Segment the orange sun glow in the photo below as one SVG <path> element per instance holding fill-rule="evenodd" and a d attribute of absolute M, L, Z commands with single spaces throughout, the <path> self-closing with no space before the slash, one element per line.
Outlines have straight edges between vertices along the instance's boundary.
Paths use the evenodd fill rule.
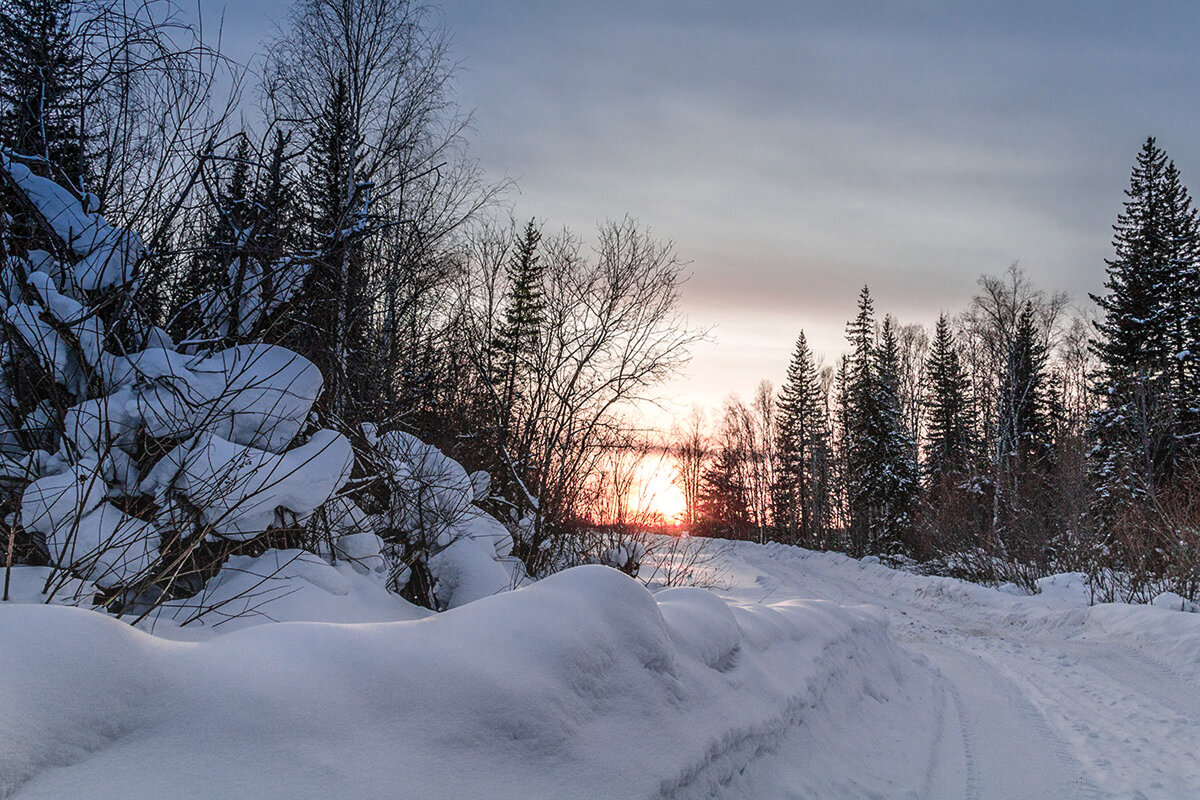
<path fill-rule="evenodd" d="M 639 465 L 637 479 L 633 490 L 636 495 L 633 502 L 634 507 L 641 509 L 654 516 L 661 516 L 662 520 L 669 524 L 679 524 L 684 518 L 686 510 L 686 503 L 682 492 L 674 480 L 673 465 L 669 459 L 648 458 Z"/>

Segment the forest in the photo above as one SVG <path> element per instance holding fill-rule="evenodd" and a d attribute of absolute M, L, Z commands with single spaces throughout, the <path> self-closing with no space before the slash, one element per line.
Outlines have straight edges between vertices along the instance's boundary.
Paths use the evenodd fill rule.
<path fill-rule="evenodd" d="M 1015 263 L 1001 275 L 983 275 L 966 311 L 941 314 L 932 330 L 876 314 L 869 287 L 862 288 L 855 316 L 846 325 L 847 352 L 833 364 L 818 364 L 801 331 L 779 393 L 764 381 L 749 406 L 732 396 L 710 429 L 703 411 L 697 409 L 677 433 L 676 450 L 692 527 L 709 535 L 781 541 L 807 547 L 878 556 L 919 570 L 994 584 L 1012 583 L 1032 590 L 1039 578 L 1066 571 L 1086 572 L 1097 601 L 1147 602 L 1165 590 L 1196 598 L 1197 411 L 1200 341 L 1200 229 L 1194 204 L 1172 159 L 1149 137 L 1138 154 L 1114 231 L 1104 293 L 1081 301 L 1040 290 Z"/>
<path fill-rule="evenodd" d="M 379 559 L 393 591 L 427 608 L 446 608 L 451 593 L 433 565 L 461 534 L 461 516 L 489 519 L 509 576 L 542 576 L 574 564 L 602 562 L 636 576 L 655 524 L 628 508 L 630 461 L 650 452 L 637 414 L 704 336 L 679 310 L 687 263 L 631 217 L 601 224 L 591 237 L 505 216 L 507 184 L 491 182 L 469 153 L 470 115 L 454 103 L 455 67 L 437 10 L 404 0 L 298 0 L 264 51 L 256 74 L 230 60 L 169 2 L 19 0 L 0 15 L 4 159 L 3 492 L 6 580 L 14 564 L 49 565 L 47 587 L 104 573 L 102 604 L 120 613 L 196 595 L 228 559 L 278 548 Z M 1104 294 L 1085 299 L 1039 290 L 1018 266 L 982 278 L 965 311 L 942 314 L 933 329 L 878 315 L 867 286 L 846 329 L 846 354 L 820 364 L 801 331 L 779 391 L 764 381 L 748 405 L 733 396 L 718 414 L 697 408 L 675 423 L 662 450 L 686 503 L 682 527 L 693 535 L 781 542 L 881 558 L 917 571 L 1026 587 L 1055 572 L 1085 571 L 1097 599 L 1148 601 L 1164 590 L 1197 599 L 1195 494 L 1200 374 L 1200 222 L 1178 169 L 1151 137 L 1138 154 L 1115 229 Z M 323 472 L 320 491 L 286 503 L 292 476 Z M 474 483 L 452 503 L 441 496 L 462 474 Z M 250 520 L 229 495 L 259 497 Z"/>

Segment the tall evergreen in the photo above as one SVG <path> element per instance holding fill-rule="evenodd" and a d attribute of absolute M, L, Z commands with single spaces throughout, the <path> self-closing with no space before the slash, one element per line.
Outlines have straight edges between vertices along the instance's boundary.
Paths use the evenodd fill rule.
<path fill-rule="evenodd" d="M 176 341 L 195 340 L 215 343 L 227 335 L 225 320 L 213 317 L 214 298 L 231 294 L 230 276 L 232 264 L 237 255 L 243 231 L 253 224 L 252 178 L 249 163 L 250 152 L 246 140 L 242 138 L 235 149 L 228 179 L 214 187 L 199 247 L 187 260 L 177 285 L 172 293 L 173 308 L 170 320 L 170 330 Z"/>
<path fill-rule="evenodd" d="M 912 513 L 919 487 L 913 444 L 904 428 L 898 392 L 899 354 L 894 328 L 890 318 L 884 321 L 880 337 L 876 338 L 873 305 L 868 288 L 864 287 L 860 295 L 858 316 L 848 325 L 847 335 L 851 348 L 846 364 L 841 391 L 843 430 L 843 473 L 851 548 L 858 553 L 897 552 L 912 529 Z"/>
<path fill-rule="evenodd" d="M 297 273 L 286 260 L 291 258 L 299 245 L 298 217 L 295 180 L 287 159 L 288 138 L 277 130 L 267 162 L 256 191 L 255 254 L 263 264 L 264 298 L 269 303 L 299 287 L 279 285 L 285 282 L 290 284 Z M 272 341 L 281 339 L 289 323 L 286 317 L 265 335 Z"/>
<path fill-rule="evenodd" d="M 899 394 L 899 352 L 893 319 L 888 315 L 882 324 L 876 355 L 877 360 L 876 401 L 877 416 L 874 421 L 878 451 L 874 457 L 873 476 L 876 482 L 874 490 L 879 511 L 878 528 L 876 533 L 877 545 L 883 552 L 893 552 L 906 548 L 911 544 L 908 540 L 913 531 L 913 513 L 919 493 L 918 469 L 915 459 L 915 447 L 906 427 Z"/>
<path fill-rule="evenodd" d="M 874 333 L 875 324 L 873 303 L 867 286 L 860 291 L 858 315 L 847 326 L 847 337 L 851 350 L 845 361 L 840 389 L 843 447 L 843 475 L 850 549 L 859 555 L 870 551 L 877 524 L 877 511 L 872 468 L 878 451 L 877 431 L 872 421 L 878 416 L 878 399 Z"/>
<path fill-rule="evenodd" d="M 496 345 L 498 353 L 500 384 L 500 399 L 502 408 L 509 409 L 514 404 L 524 363 L 535 346 L 541 333 L 545 303 L 542 285 L 545 268 L 539 253 L 541 232 L 531 218 L 518 239 L 512 256 L 505 267 L 509 285 L 507 302 Z"/>
<path fill-rule="evenodd" d="M 367 346 L 372 309 L 362 237 L 363 190 L 370 178 L 359 171 L 359 138 L 353 118 L 346 76 L 337 77 L 326 100 L 326 113 L 314 123 L 304 186 L 308 214 L 307 227 L 312 264 L 296 308 L 299 325 L 294 328 L 291 346 L 317 364 L 325 378 L 325 389 L 316 409 L 323 420 L 353 422 L 379 401 L 380 376 L 373 375 Z"/>
<path fill-rule="evenodd" d="M 778 440 L 779 474 L 773 492 L 774 517 L 776 526 L 787 540 L 809 546 L 826 546 L 827 531 L 831 521 L 829 430 L 824 394 L 814 358 L 801 331 L 787 373 L 787 380 L 781 390 L 778 408 Z"/>
<path fill-rule="evenodd" d="M 931 484 L 935 485 L 945 478 L 962 474 L 968 466 L 971 458 L 971 422 L 966 375 L 946 315 L 942 313 L 938 320 L 926 367 L 927 381 L 927 412 L 925 472 Z"/>
<path fill-rule="evenodd" d="M 60 0 L 5 0 L 0 6 L 0 38 L 5 44 L 0 50 L 0 132 L 5 146 L 22 155 L 42 159 L 29 165 L 44 176 L 65 178 L 76 191 L 81 191 L 87 168 L 80 88 L 80 56 L 75 50 L 70 27 L 71 3 Z"/>
<path fill-rule="evenodd" d="M 1200 229 L 1195 209 L 1176 168 L 1152 137 L 1145 142 L 1133 168 L 1124 208 L 1114 227 L 1114 257 L 1107 261 L 1106 295 L 1092 297 L 1103 311 L 1093 346 L 1101 364 L 1099 388 L 1106 406 L 1097 416 L 1093 428 L 1098 441 L 1093 462 L 1103 508 L 1140 495 L 1172 477 L 1188 457 L 1199 429 L 1196 410 L 1200 387 L 1200 283 L 1197 273 Z"/>
<path fill-rule="evenodd" d="M 1032 305 L 1027 303 L 1019 315 L 1007 356 L 1007 363 L 1001 388 L 1000 417 L 998 427 L 1004 448 L 1012 462 L 1015 471 L 1020 472 L 1041 462 L 1050 451 L 1051 418 L 1050 414 L 1048 377 L 1046 373 L 1048 353 L 1038 334 Z"/>
<path fill-rule="evenodd" d="M 712 462 L 706 469 L 702 477 L 699 501 L 699 526 L 707 535 L 736 539 L 748 538 L 753 527 L 750 508 L 749 491 L 742 469 L 743 455 L 727 445 L 719 448 Z"/>

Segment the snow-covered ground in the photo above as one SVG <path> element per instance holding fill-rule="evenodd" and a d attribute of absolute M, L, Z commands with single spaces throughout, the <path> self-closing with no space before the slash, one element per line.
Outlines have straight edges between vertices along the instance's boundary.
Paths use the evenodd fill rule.
<path fill-rule="evenodd" d="M 279 568 L 280 597 L 248 617 L 194 630 L 160 620 L 153 635 L 87 610 L 27 604 L 0 605 L 0 794 L 26 798 L 582 798 L 721 797 L 754 798 L 1180 798 L 1200 796 L 1200 615 L 1153 607 L 1089 606 L 1077 579 L 1061 575 L 1036 597 L 1022 597 L 946 579 L 920 577 L 838 556 L 773 545 L 719 544 L 723 552 L 705 567 L 720 588 L 650 590 L 604 566 L 576 568 L 524 588 L 427 616 L 368 584 L 367 575 L 300 558 Z M 30 597 L 36 573 L 19 575 L 20 595 Z"/>

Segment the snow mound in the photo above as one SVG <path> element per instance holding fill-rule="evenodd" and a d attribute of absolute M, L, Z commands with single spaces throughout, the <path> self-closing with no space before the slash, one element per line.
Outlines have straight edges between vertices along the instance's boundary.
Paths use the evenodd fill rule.
<path fill-rule="evenodd" d="M 395 794 L 423 798 L 632 797 L 707 797 L 810 715 L 817 714 L 832 688 L 875 682 L 876 692 L 902 697 L 905 670 L 881 623 L 872 616 L 817 601 L 793 601 L 775 607 L 726 603 L 700 590 L 668 590 L 654 596 L 637 582 L 603 566 L 585 566 L 561 572 L 527 588 L 486 598 L 435 616 L 412 621 L 349 625 L 305 623 L 255 625 L 200 642 L 176 642 L 153 636 L 93 612 L 50 606 L 6 606 L 0 613 L 0 757 L 0 794 L 26 798 L 368 797 Z M 292 580 L 334 597 L 365 575 L 296 557 L 288 568 Z M 241 564 L 230 564 L 220 579 L 234 582 Z"/>

